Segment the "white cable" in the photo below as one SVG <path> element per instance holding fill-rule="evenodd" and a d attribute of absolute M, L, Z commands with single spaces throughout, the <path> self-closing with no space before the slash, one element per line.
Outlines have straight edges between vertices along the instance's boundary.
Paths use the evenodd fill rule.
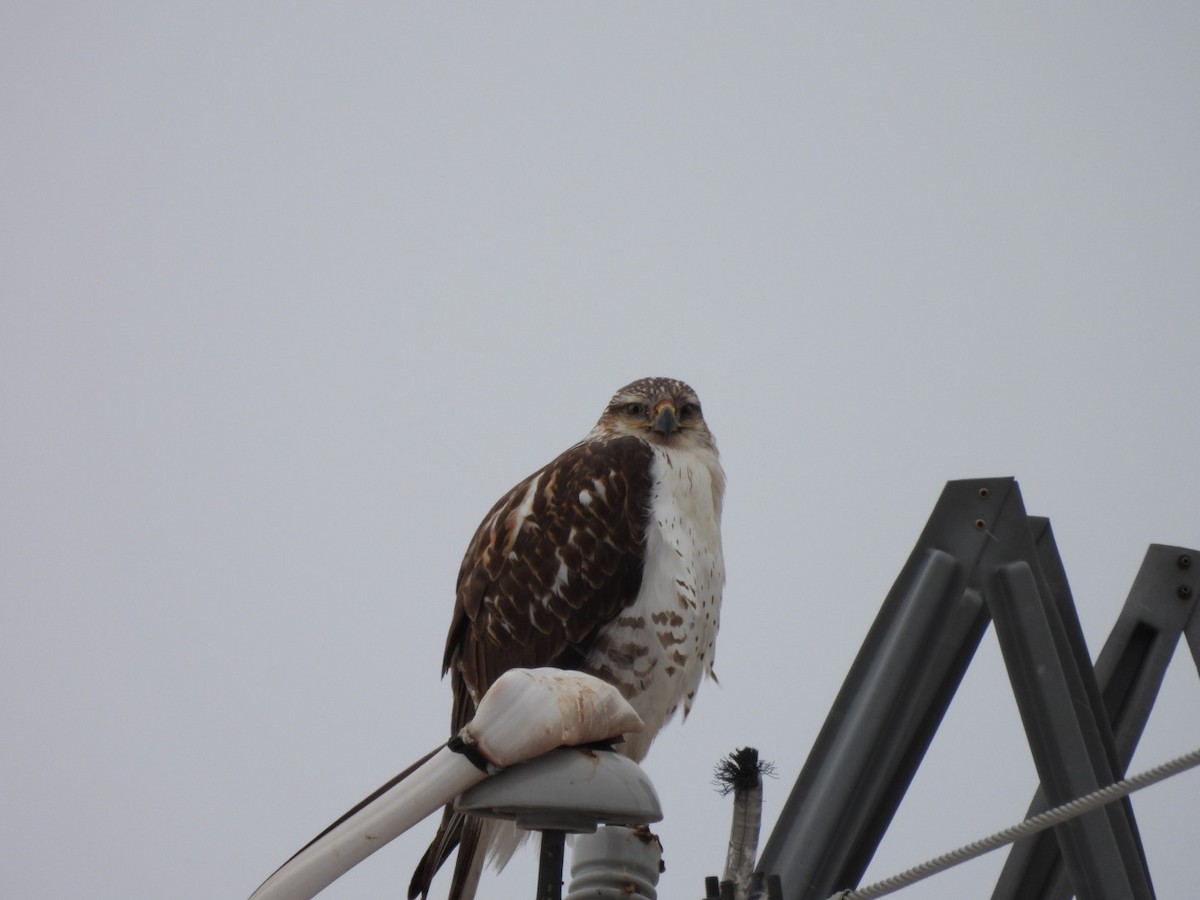
<path fill-rule="evenodd" d="M 886 895 L 952 867 L 1086 813 L 1200 764 L 1200 748 L 1150 769 L 1131 778 L 1122 780 L 1034 816 L 1018 824 L 949 852 L 891 877 L 862 888 L 842 891 L 833 895 L 829 900 L 872 900 Z"/>

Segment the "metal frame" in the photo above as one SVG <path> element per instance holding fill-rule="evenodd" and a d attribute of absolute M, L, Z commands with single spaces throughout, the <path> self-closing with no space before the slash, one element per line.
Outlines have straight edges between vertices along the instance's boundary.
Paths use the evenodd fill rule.
<path fill-rule="evenodd" d="M 1018 485 L 1013 478 L 949 481 L 861 647 L 760 858 L 758 870 L 780 876 L 786 900 L 819 900 L 858 884 L 918 767 L 990 621 L 994 624 L 1041 785 L 1031 811 L 1062 803 L 1119 779 L 1125 772 L 1180 634 L 1185 632 L 1200 672 L 1200 615 L 1195 615 L 1198 554 L 1184 548 L 1152 546 L 1109 641 L 1093 669 L 1048 520 L 1027 516 Z M 1087 814 L 1014 848 L 992 900 L 1058 900 L 1073 893 L 1086 900 L 1151 900 L 1154 896 L 1131 805 L 1127 800 Z"/>

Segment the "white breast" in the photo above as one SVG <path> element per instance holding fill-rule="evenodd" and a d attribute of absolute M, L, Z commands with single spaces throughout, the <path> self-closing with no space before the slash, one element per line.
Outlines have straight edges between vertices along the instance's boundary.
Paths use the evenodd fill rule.
<path fill-rule="evenodd" d="M 711 674 L 725 574 L 720 532 L 724 477 L 715 454 L 709 450 L 655 448 L 646 540 L 646 558 L 640 591 L 635 603 L 605 630 L 605 640 L 595 653 L 616 648 L 634 648 L 618 684 L 646 724 L 642 734 L 628 736 L 623 751 L 639 761 L 662 726 L 680 709 L 687 716 L 704 673 Z M 605 662 L 612 671 L 611 653 Z"/>

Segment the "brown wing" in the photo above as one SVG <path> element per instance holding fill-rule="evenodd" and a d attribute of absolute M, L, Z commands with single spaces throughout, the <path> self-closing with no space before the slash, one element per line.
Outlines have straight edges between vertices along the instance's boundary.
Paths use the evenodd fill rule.
<path fill-rule="evenodd" d="M 642 580 L 645 525 L 649 502 L 651 450 L 634 437 L 580 443 L 514 487 L 489 511 L 468 547 L 459 573 L 456 602 L 445 650 L 443 674 L 451 671 L 453 694 L 452 733 L 457 733 L 473 716 L 477 701 L 499 675 L 513 667 L 554 666 L 573 669 L 582 663 L 598 630 L 635 600 Z M 451 883 L 450 900 L 463 896 L 482 852 L 480 820 L 457 812 L 447 805 L 437 834 L 415 870 L 408 897 L 427 896 L 432 877 L 457 846 L 459 851 Z"/>
<path fill-rule="evenodd" d="M 582 663 L 598 630 L 635 600 L 642 578 L 645 525 L 649 502 L 651 449 L 636 437 L 579 443 L 512 489 L 494 506 L 475 534 L 460 569 L 456 602 L 444 658 L 444 671 L 450 671 L 455 696 L 453 722 L 455 732 L 473 717 L 476 702 L 499 675 L 513 667 L 555 666 L 574 669 Z"/>

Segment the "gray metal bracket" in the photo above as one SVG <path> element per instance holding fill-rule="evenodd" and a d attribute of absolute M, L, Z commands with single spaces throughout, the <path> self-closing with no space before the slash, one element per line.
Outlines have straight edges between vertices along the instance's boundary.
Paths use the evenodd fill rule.
<path fill-rule="evenodd" d="M 1200 614 L 1196 614 L 1200 566 L 1195 553 L 1189 549 L 1155 544 L 1149 548 L 1125 604 L 1095 664 L 1096 681 L 1115 742 L 1113 768 L 1119 778 L 1126 773 L 1179 640 L 1186 628 L 1192 655 L 1200 674 Z M 1064 900 L 1073 893 L 1063 863 L 1058 841 L 1050 832 L 1013 846 L 992 896 L 994 900 Z M 1044 791 L 1039 787 L 1027 814 L 1034 815 L 1049 808 Z"/>
<path fill-rule="evenodd" d="M 1092 667 L 1048 521 L 1027 516 L 1018 486 L 1012 478 L 949 481 L 861 647 L 759 861 L 759 871 L 780 875 L 787 900 L 817 900 L 858 884 L 917 769 L 990 621 L 996 621 L 998 638 L 1046 800 L 1058 804 L 1114 780 L 1125 770 L 1102 690 Z M 1056 827 L 1052 840 L 1061 850 L 1063 877 L 1083 898 L 1153 898 L 1152 890 L 1131 808 L 1125 801 Z M 1157 681 L 1138 682 L 1148 712 L 1162 674 Z M 1200 627 L 1187 632 L 1200 670 Z"/>

